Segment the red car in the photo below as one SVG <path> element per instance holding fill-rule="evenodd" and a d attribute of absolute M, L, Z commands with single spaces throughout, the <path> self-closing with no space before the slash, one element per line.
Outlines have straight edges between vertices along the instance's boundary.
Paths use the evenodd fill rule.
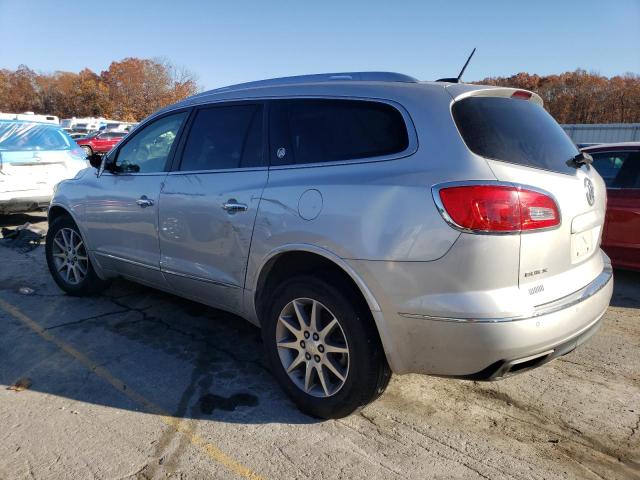
<path fill-rule="evenodd" d="M 95 153 L 99 153 L 101 154 L 106 153 L 112 149 L 128 132 L 112 131 L 106 131 L 108 132 L 103 132 L 80 139 L 76 139 L 76 143 L 83 148 L 88 155 Z"/>
<path fill-rule="evenodd" d="M 604 144 L 582 149 L 593 157 L 593 165 L 606 182 L 608 200 L 602 247 L 611 258 L 614 266 L 627 269 L 640 270 L 640 142 L 627 142 L 629 143 Z"/>

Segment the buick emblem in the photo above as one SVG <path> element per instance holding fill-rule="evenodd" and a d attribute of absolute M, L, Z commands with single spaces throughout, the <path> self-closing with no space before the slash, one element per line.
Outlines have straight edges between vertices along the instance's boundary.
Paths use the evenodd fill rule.
<path fill-rule="evenodd" d="M 594 188 L 593 184 L 589 178 L 585 178 L 584 181 L 584 185 L 586 197 L 587 200 L 589 205 L 591 206 L 594 204 L 595 200 Z"/>
<path fill-rule="evenodd" d="M 278 147 L 276 154 L 278 159 L 283 159 L 286 154 L 286 150 L 284 147 L 280 147 L 279 149 Z"/>

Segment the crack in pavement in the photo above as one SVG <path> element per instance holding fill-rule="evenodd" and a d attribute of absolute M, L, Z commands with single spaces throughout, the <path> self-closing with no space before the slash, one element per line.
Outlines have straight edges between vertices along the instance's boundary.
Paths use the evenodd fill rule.
<path fill-rule="evenodd" d="M 49 330 L 80 324 L 89 321 L 109 316 L 123 313 L 127 313 L 127 310 L 119 310 L 121 311 L 108 312 L 88 317 L 73 321 L 67 322 L 52 326 L 44 328 L 44 330 Z"/>

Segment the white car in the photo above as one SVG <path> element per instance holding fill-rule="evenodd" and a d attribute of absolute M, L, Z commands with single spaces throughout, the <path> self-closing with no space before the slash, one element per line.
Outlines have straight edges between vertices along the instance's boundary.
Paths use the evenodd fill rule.
<path fill-rule="evenodd" d="M 84 151 L 58 126 L 51 124 L 17 121 L 0 121 L 0 214 L 24 212 L 36 210 L 47 207 L 52 197 L 55 185 L 63 180 L 75 177 L 78 172 L 87 167 Z"/>

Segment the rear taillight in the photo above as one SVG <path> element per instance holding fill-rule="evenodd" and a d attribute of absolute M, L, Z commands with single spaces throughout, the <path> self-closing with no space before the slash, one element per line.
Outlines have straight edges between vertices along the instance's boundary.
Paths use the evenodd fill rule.
<path fill-rule="evenodd" d="M 560 224 L 560 215 L 558 207 L 554 199 L 549 195 L 542 192 L 524 187 L 509 185 L 461 185 L 434 187 L 433 194 L 444 218 L 455 227 L 465 230 L 475 232 L 517 233 L 517 232 L 551 228 Z"/>

